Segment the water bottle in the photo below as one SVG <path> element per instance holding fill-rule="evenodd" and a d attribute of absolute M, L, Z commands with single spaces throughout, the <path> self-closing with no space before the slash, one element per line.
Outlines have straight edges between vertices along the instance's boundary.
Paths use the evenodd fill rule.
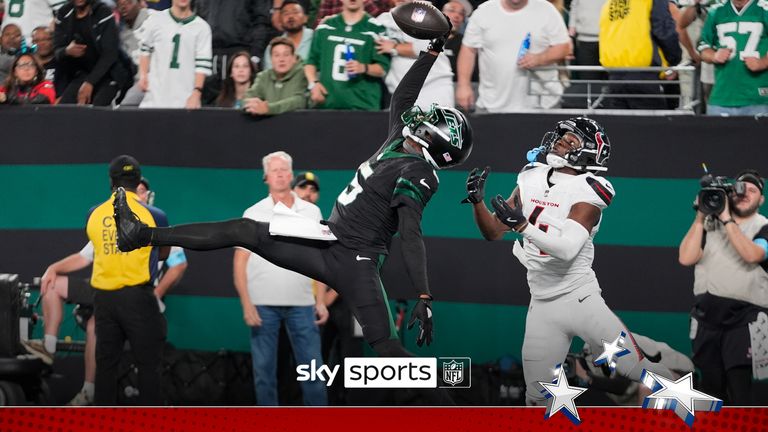
<path fill-rule="evenodd" d="M 521 44 L 518 54 L 517 59 L 517 61 L 520 61 L 530 49 L 531 41 L 531 34 L 532 33 L 528 32 L 525 37 Z"/>
<path fill-rule="evenodd" d="M 346 43 L 345 46 L 345 59 L 348 63 L 350 61 L 355 60 L 355 56 L 354 51 L 351 45 L 352 44 Z M 352 79 L 356 77 L 358 75 L 355 73 L 347 72 L 348 79 Z"/>

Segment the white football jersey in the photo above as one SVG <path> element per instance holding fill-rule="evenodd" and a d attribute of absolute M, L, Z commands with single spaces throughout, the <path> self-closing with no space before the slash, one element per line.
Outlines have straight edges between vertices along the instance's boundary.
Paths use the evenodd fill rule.
<path fill-rule="evenodd" d="M 5 0 L 5 14 L 2 24 L 3 27 L 12 23 L 17 25 L 21 30 L 23 37 L 29 42 L 31 42 L 31 34 L 34 29 L 41 26 L 49 27 L 54 18 L 54 13 L 63 5 L 67 3 L 67 0 Z"/>
<path fill-rule="evenodd" d="M 210 26 L 201 18 L 196 15 L 183 19 L 178 19 L 171 14 L 171 8 L 161 12 L 152 14 L 143 25 L 143 32 L 140 46 L 141 54 L 151 56 L 148 79 L 149 87 L 139 107 L 144 108 L 184 108 L 187 100 L 194 90 L 196 73 L 212 74 L 212 39 Z"/>
<path fill-rule="evenodd" d="M 554 235 L 559 235 L 573 205 L 582 202 L 594 205 L 602 211 L 609 205 L 614 195 L 613 187 L 608 180 L 589 173 L 577 175 L 556 174 L 550 166 L 536 163 L 533 167 L 528 167 L 518 175 L 518 184 L 523 213 L 531 225 Z M 528 240 L 524 238 L 514 244 L 513 253 L 527 269 L 527 277 L 532 297 L 536 299 L 546 299 L 561 295 L 587 284 L 593 284 L 598 287 L 596 276 L 592 268 L 594 253 L 593 239 L 600 227 L 601 217 L 583 247 L 574 259 L 565 261 L 552 257 Z"/>

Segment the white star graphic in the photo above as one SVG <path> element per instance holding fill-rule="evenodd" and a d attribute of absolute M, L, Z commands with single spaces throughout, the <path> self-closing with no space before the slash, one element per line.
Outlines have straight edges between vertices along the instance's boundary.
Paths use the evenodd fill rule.
<path fill-rule="evenodd" d="M 616 364 L 616 359 L 630 353 L 628 349 L 623 346 L 625 339 L 626 333 L 622 331 L 618 337 L 613 342 L 609 342 L 602 340 L 604 350 L 602 354 L 595 359 L 594 363 L 597 367 L 603 364 L 608 364 L 610 370 L 615 370 Z"/>
<path fill-rule="evenodd" d="M 584 392 L 586 388 L 570 387 L 563 369 L 560 365 L 556 365 L 558 375 L 554 383 L 538 382 L 544 388 L 543 392 L 548 399 L 545 418 L 549 418 L 564 408 L 563 412 L 574 424 L 578 425 L 581 421 L 574 402 L 574 399 Z"/>
<path fill-rule="evenodd" d="M 692 381 L 692 372 L 675 381 L 666 378 L 649 371 L 645 370 L 641 379 L 654 393 L 646 397 L 643 404 L 643 408 L 666 409 L 673 409 L 678 416 L 691 427 L 694 420 L 695 410 L 718 412 L 722 406 L 723 401 L 694 389 Z"/>

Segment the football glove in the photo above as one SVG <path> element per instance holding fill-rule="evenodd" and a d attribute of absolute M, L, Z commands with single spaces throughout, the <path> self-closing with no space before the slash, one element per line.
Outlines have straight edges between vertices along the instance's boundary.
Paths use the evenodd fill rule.
<path fill-rule="evenodd" d="M 420 298 L 415 306 L 413 310 L 407 327 L 409 330 L 413 327 L 417 320 L 419 321 L 419 332 L 416 341 L 417 346 L 421 347 L 425 341 L 428 346 L 431 344 L 433 336 L 433 327 L 431 303 L 431 299 Z"/>
<path fill-rule="evenodd" d="M 443 14 L 445 18 L 449 24 L 449 28 L 447 32 L 441 36 L 432 40 L 428 47 L 428 51 L 433 51 L 438 53 L 442 52 L 445 44 L 447 40 L 451 33 L 452 25 L 450 20 L 447 15 Z"/>
<path fill-rule="evenodd" d="M 466 182 L 466 187 L 468 196 L 460 202 L 462 203 L 469 203 L 476 204 L 482 202 L 484 198 L 484 190 L 486 179 L 490 171 L 490 167 L 486 166 L 481 172 L 478 168 L 475 168 L 470 172 Z"/>
<path fill-rule="evenodd" d="M 527 220 L 519 207 L 511 207 L 501 195 L 498 195 L 490 201 L 495 211 L 495 213 L 498 219 L 513 230 L 518 231 L 517 228 L 525 224 Z"/>

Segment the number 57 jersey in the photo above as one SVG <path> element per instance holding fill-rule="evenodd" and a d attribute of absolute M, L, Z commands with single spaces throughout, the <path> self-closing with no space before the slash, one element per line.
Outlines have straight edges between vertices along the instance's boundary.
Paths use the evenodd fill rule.
<path fill-rule="evenodd" d="M 610 205 L 614 195 L 613 187 L 608 180 L 589 173 L 577 175 L 569 175 L 558 173 L 547 165 L 538 164 L 521 171 L 518 177 L 518 185 L 523 212 L 532 226 L 554 236 L 559 236 L 573 204 L 583 202 L 596 206 L 602 211 Z M 537 299 L 547 299 L 561 295 L 588 284 L 592 284 L 599 289 L 598 283 L 592 267 L 594 256 L 593 238 L 599 230 L 602 214 L 579 253 L 570 262 L 552 257 L 525 238 L 515 243 L 513 253 L 528 270 L 527 277 L 532 298 Z"/>
<path fill-rule="evenodd" d="M 397 138 L 370 159 L 360 165 L 349 185 L 341 192 L 335 204 L 329 223 L 332 231 L 342 244 L 350 249 L 381 254 L 387 254 L 393 236 L 398 230 L 398 207 L 407 206 L 413 209 L 420 215 L 432 196 L 437 191 L 439 182 L 433 167 L 423 158 L 398 151 L 402 147 L 403 139 Z"/>

